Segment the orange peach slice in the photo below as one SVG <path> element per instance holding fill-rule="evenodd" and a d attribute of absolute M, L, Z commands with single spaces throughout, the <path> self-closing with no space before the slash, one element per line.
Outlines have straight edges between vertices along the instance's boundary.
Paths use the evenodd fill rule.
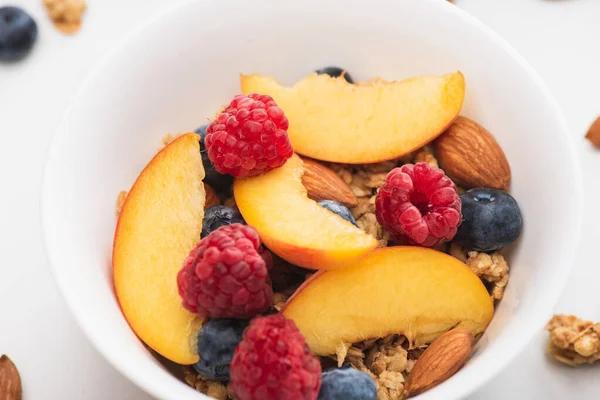
<path fill-rule="evenodd" d="M 138 177 L 127 197 L 120 215 L 115 234 L 113 253 L 113 270 L 116 293 L 124 315 L 133 330 L 141 340 L 164 357 L 179 364 L 191 364 L 199 360 L 194 342 L 202 320 L 183 308 L 178 291 L 176 277 L 186 257 L 200 239 L 205 199 L 205 192 L 203 182 L 204 170 L 199 149 L 199 136 L 190 133 L 179 137 L 156 155 Z"/>
<path fill-rule="evenodd" d="M 465 83 L 463 75 L 459 72 L 438 76 L 424 76 L 389 82 L 379 79 L 358 85 L 349 84 L 343 77 L 335 78 L 314 73 L 298 82 L 292 87 L 284 87 L 273 78 L 259 75 L 241 75 L 241 90 L 245 93 L 257 93 L 270 95 L 284 111 L 290 122 L 288 132 L 292 145 L 297 153 L 321 160 L 352 164 L 370 163 L 397 158 L 425 145 L 443 132 L 457 116 L 462 106 L 465 93 Z"/>
<path fill-rule="evenodd" d="M 280 257 L 295 265 L 313 269 L 330 269 L 343 267 L 373 250 L 377 244 L 376 239 L 337 215 L 323 208 L 308 198 L 306 188 L 302 185 L 303 162 L 295 153 L 282 167 L 254 177 L 238 179 L 234 182 L 234 194 L 237 205 L 247 223 L 256 229 L 265 245 Z"/>
<path fill-rule="evenodd" d="M 370 338 L 379 338 L 391 334 L 404 334 L 415 347 L 429 343 L 451 328 L 466 328 L 477 334 L 483 332 L 492 318 L 494 311 L 490 296 L 480 279 L 460 261 L 446 254 L 430 249 L 415 247 L 390 247 L 377 250 L 347 268 L 329 271 L 319 271 L 303 284 L 289 300 L 282 311 L 285 316 L 293 320 L 304 335 L 312 351 L 320 356 L 334 354 L 350 344 Z"/>

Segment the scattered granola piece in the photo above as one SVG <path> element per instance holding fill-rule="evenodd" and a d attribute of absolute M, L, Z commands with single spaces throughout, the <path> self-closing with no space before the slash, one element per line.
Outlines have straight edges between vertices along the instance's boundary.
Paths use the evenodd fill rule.
<path fill-rule="evenodd" d="M 423 162 L 427 163 L 428 164 L 433 167 L 439 168 L 439 165 L 437 160 L 432 150 L 429 146 L 425 146 L 419 151 L 417 153 L 414 158 L 414 163 Z"/>
<path fill-rule="evenodd" d="M 84 0 L 43 0 L 43 4 L 56 28 L 62 32 L 68 34 L 74 34 L 80 29 L 82 21 L 82 17 L 87 7 Z"/>
<path fill-rule="evenodd" d="M 600 117 L 598 117 L 591 125 L 589 128 L 587 133 L 585 137 L 596 147 L 600 147 Z"/>
<path fill-rule="evenodd" d="M 116 212 L 117 216 L 119 216 L 123 207 L 124 204 L 127 197 L 128 192 L 126 191 L 121 191 L 118 195 L 117 199 Z"/>
<path fill-rule="evenodd" d="M 590 321 L 586 321 L 572 315 L 565 315 L 557 314 L 548 322 L 545 328 L 550 334 L 551 341 L 548 346 L 548 352 L 557 360 L 573 367 L 584 364 L 592 364 L 600 359 L 600 323 L 594 323 Z"/>

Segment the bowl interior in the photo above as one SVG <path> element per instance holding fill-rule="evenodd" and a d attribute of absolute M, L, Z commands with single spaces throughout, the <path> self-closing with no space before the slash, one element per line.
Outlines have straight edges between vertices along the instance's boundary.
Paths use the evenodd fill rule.
<path fill-rule="evenodd" d="M 137 339 L 122 316 L 113 291 L 110 265 L 117 193 L 128 188 L 157 149 L 164 134 L 191 131 L 207 121 L 223 103 L 239 92 L 238 73 L 262 73 L 289 85 L 320 66 L 337 65 L 347 68 L 356 79 L 363 80 L 378 76 L 391 79 L 461 70 L 467 79 L 467 95 L 462 114 L 480 122 L 494 134 L 508 156 L 514 174 L 511 192 L 520 204 L 525 222 L 524 234 L 510 255 L 511 279 L 506 295 L 470 363 L 455 377 L 421 397 L 451 399 L 467 395 L 505 366 L 543 325 L 562 288 L 574 254 L 581 209 L 579 173 L 562 115 L 538 78 L 507 45 L 481 24 L 443 0 L 379 0 L 375 1 L 345 0 L 287 2 L 223 0 L 218 2 L 191 1 L 157 17 L 135 32 L 89 76 L 67 113 L 51 150 L 45 176 L 43 210 L 47 249 L 58 284 L 74 314 L 97 348 L 121 371 L 153 395 L 166 399 L 197 399 L 202 397 L 172 376 Z"/>

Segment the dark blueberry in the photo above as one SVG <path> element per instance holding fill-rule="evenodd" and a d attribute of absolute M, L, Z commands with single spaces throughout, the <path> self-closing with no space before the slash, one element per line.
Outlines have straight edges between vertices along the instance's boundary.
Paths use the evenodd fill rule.
<path fill-rule="evenodd" d="M 348 208 L 342 204 L 336 201 L 330 200 L 323 200 L 318 202 L 319 205 L 338 215 L 344 219 L 350 222 L 357 227 L 359 226 Z"/>
<path fill-rule="evenodd" d="M 246 320 L 228 319 L 216 319 L 207 321 L 198 332 L 198 350 L 200 361 L 194 364 L 195 369 L 204 379 L 223 381 L 229 381 L 230 366 L 236 346 L 242 339 L 243 333 L 248 324 Z"/>
<path fill-rule="evenodd" d="M 348 72 L 344 69 L 338 67 L 332 66 L 328 66 L 330 67 L 326 67 L 316 70 L 317 74 L 326 74 L 332 77 L 338 77 L 344 74 L 344 79 L 349 83 L 353 84 L 354 82 L 352 78 Z"/>
<path fill-rule="evenodd" d="M 486 252 L 497 250 L 515 241 L 520 235 L 523 221 L 519 207 L 514 198 L 507 193 L 499 190 L 483 188 L 472 189 L 461 195 L 463 220 L 454 239 L 458 243 L 470 249 Z"/>
<path fill-rule="evenodd" d="M 208 157 L 208 152 L 205 147 L 204 141 L 208 124 L 206 124 L 195 130 L 195 132 L 200 135 L 200 143 L 201 153 L 205 174 L 204 182 L 212 187 L 216 192 L 220 193 L 227 192 L 231 186 L 234 178 L 230 175 L 225 175 L 218 172 Z"/>
<path fill-rule="evenodd" d="M 377 387 L 375 381 L 366 373 L 349 367 L 345 367 L 323 372 L 321 386 L 317 400 L 377 400 Z"/>
<path fill-rule="evenodd" d="M 22 58 L 29 53 L 35 42 L 38 30 L 36 22 L 31 17 L 31 16 L 21 9 L 16 7 L 8 6 L 6 7 L 0 7 L 0 61 L 14 61 Z"/>
<path fill-rule="evenodd" d="M 210 207 L 205 210 L 204 218 L 202 224 L 202 230 L 201 237 L 203 238 L 207 236 L 212 232 L 222 226 L 230 225 L 236 223 L 246 224 L 239 210 L 228 207 L 226 206 L 218 205 L 216 206 Z"/>

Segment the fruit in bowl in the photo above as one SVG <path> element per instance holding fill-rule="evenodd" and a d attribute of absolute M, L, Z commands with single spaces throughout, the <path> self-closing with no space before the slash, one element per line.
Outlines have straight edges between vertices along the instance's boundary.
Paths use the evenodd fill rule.
<path fill-rule="evenodd" d="M 422 393 L 455 373 L 471 352 L 473 340 L 485 332 L 508 281 L 508 267 L 502 255 L 493 252 L 516 241 L 521 231 L 522 218 L 518 204 L 507 192 L 491 188 L 459 188 L 437 165 L 436 155 L 457 162 L 446 134 L 472 140 L 494 138 L 482 128 L 464 132 L 452 123 L 459 112 L 464 98 L 464 77 L 460 72 L 437 77 L 418 77 L 402 81 L 355 84 L 335 68 L 311 74 L 289 90 L 281 86 L 274 79 L 257 75 L 242 76 L 241 91 L 206 126 L 175 138 L 145 167 L 124 201 L 115 235 L 113 258 L 115 288 L 124 315 L 139 338 L 163 357 L 187 367 L 188 380 L 201 379 L 220 389 L 220 396 L 243 400 L 303 398 L 310 399 L 386 398 Z M 470 338 L 461 350 L 462 358 L 438 380 L 421 373 L 411 375 L 410 363 L 420 372 L 457 341 L 444 341 L 455 332 L 467 332 Z M 206 207 L 205 184 L 216 188 L 225 205 Z M 488 163 L 510 182 L 503 153 Z M 307 271 L 274 285 L 274 277 L 292 269 Z M 500 266 L 500 275 L 485 274 L 494 264 L 483 266 L 486 255 Z M 348 387 L 344 382 L 346 375 L 358 374 L 356 383 Z M 332 359 L 342 368 L 322 371 Z M 434 155 L 430 143 L 438 138 L 442 144 Z M 385 361 L 386 352 L 396 355 L 394 366 Z M 336 146 L 315 139 L 317 132 Z M 426 357 L 418 356 L 431 345 Z"/>
<path fill-rule="evenodd" d="M 108 268 L 115 229 L 114 196 L 129 186 L 155 153 L 156 145 L 165 133 L 187 132 L 215 119 L 216 111 L 242 90 L 237 86 L 239 73 L 271 76 L 289 88 L 319 67 L 339 64 L 359 87 L 376 75 L 387 81 L 427 74 L 442 75 L 460 68 L 466 83 L 465 99 L 459 115 L 469 117 L 493 133 L 513 168 L 510 193 L 516 199 L 525 219 L 519 242 L 502 253 L 469 251 L 452 240 L 435 247 L 439 252 L 449 251 L 478 274 L 495 302 L 495 315 L 481 340 L 474 334 L 473 356 L 458 373 L 437 387 L 420 395 L 424 400 L 434 398 L 462 398 L 475 391 L 518 355 L 534 332 L 539 332 L 560 292 L 574 254 L 581 196 L 578 171 L 561 113 L 539 79 L 505 43 L 479 23 L 447 2 L 430 0 L 415 2 L 379 0 L 368 2 L 333 0 L 326 3 L 314 1 L 271 3 L 266 14 L 264 7 L 247 7 L 241 0 L 229 0 L 215 4 L 191 1 L 163 15 L 136 32 L 87 80 L 62 123 L 51 151 L 45 177 L 43 209 L 45 236 L 52 269 L 62 293 L 90 341 L 122 373 L 156 398 L 186 400 L 205 397 L 172 375 L 134 334 L 124 317 L 114 292 L 112 271 Z M 300 154 L 305 170 L 302 182 L 311 201 L 334 200 L 348 208 L 360 229 L 376 239 L 378 248 L 390 247 L 389 232 L 377 220 L 375 192 L 393 168 L 439 159 L 439 166 L 457 186 L 457 194 L 470 187 L 459 182 L 458 166 L 473 165 L 463 152 L 460 165 L 446 165 L 449 158 L 436 154 L 438 139 L 428 145 L 399 159 L 368 163 L 335 163 Z M 366 374 L 380 391 L 392 396 L 405 389 L 427 387 L 406 372 L 430 370 L 414 365 L 424 355 L 423 348 L 412 348 L 404 335 L 390 335 L 382 339 L 370 338 L 349 347 L 341 367 Z M 273 292 L 271 313 L 284 309 L 286 301 L 314 270 L 302 269 L 272 253 L 272 266 L 269 272 Z M 203 379 L 192 363 L 186 370 L 186 382 L 212 398 L 227 396 L 227 387 L 219 380 Z M 325 192 L 331 180 L 317 188 L 317 174 L 306 180 L 308 159 L 326 168 L 349 188 L 353 198 L 336 183 L 335 190 Z M 208 198 L 206 206 L 223 205 L 231 217 L 237 209 L 232 193 L 211 183 L 205 186 Z M 321 378 L 321 387 L 335 386 L 347 376 L 340 371 Z M 468 350 L 470 341 L 445 340 L 441 335 L 427 349 L 456 342 Z M 321 356 L 322 372 L 337 371 L 337 363 Z M 217 357 L 203 356 L 216 367 L 227 359 L 225 352 Z M 180 307 L 184 306 L 175 282 L 172 294 Z M 273 51 L 273 37 L 277 37 L 277 50 Z M 219 23 L 197 24 L 200 19 Z M 185 54 L 184 59 L 164 54 Z M 539 198 L 553 198 L 552 202 L 540 202 Z M 338 267 L 323 274 L 342 272 Z M 489 155 L 479 155 L 479 165 Z M 507 286 L 508 264 L 512 272 Z"/>

